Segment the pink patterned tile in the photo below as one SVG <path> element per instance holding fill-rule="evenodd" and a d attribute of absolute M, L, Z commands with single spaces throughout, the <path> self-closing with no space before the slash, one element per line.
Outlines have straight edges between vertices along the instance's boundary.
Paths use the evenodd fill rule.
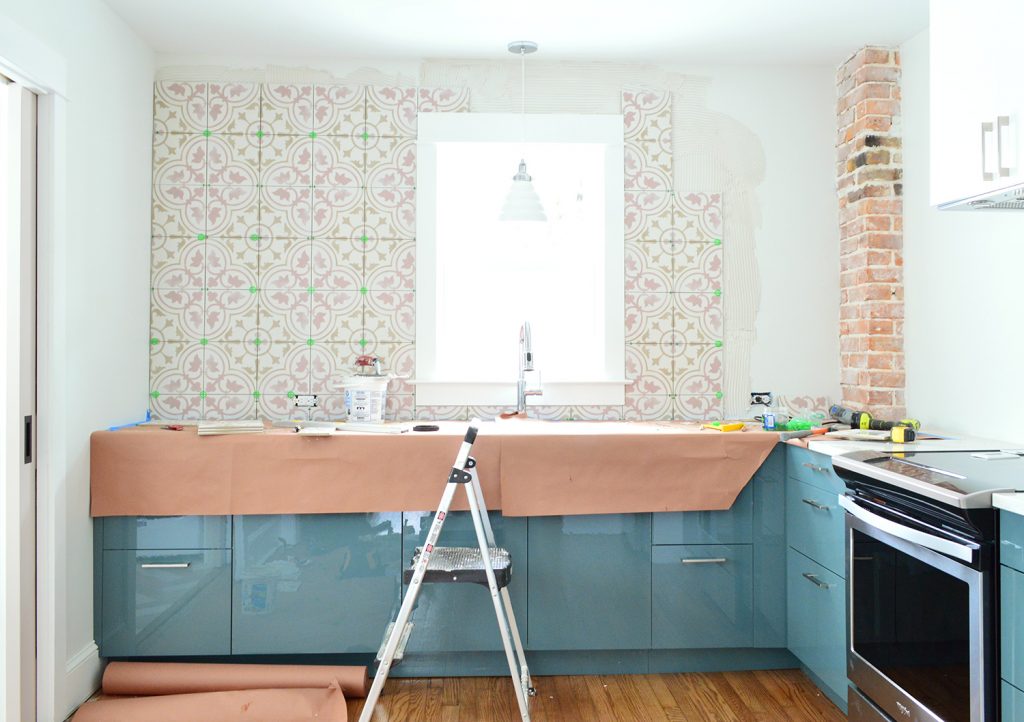
<path fill-rule="evenodd" d="M 627 141 L 625 145 L 624 156 L 625 176 L 624 187 L 628 190 L 633 190 L 647 192 L 669 192 L 672 188 L 671 154 L 666 155 L 657 153 L 657 148 L 650 144 L 638 143 L 632 143 Z"/>
<path fill-rule="evenodd" d="M 204 294 L 202 290 L 154 289 L 151 293 L 151 337 L 164 342 L 173 341 L 187 341 L 198 340 L 204 336 Z"/>
<path fill-rule="evenodd" d="M 208 117 L 207 128 L 216 133 L 243 135 L 253 133 L 258 130 L 260 119 L 260 102 L 261 96 L 260 87 L 257 83 L 235 82 L 210 83 L 208 94 Z"/>
<path fill-rule="evenodd" d="M 712 293 L 721 288 L 723 283 L 723 256 L 722 247 L 713 243 L 688 243 L 679 245 L 679 251 L 676 255 L 673 290 L 679 293 L 707 292 Z"/>
<path fill-rule="evenodd" d="M 256 186 L 260 180 L 260 159 L 261 149 L 258 139 L 251 135 L 213 135 L 207 139 L 207 184 L 218 186 Z"/>
<path fill-rule="evenodd" d="M 627 241 L 666 242 L 678 241 L 680 237 L 674 225 L 674 207 L 672 194 L 664 191 L 640 191 L 634 190 L 625 192 L 625 237 Z"/>
<path fill-rule="evenodd" d="M 676 192 L 675 197 L 675 224 L 680 230 L 682 238 L 688 242 L 716 243 L 721 241 L 723 229 L 722 193 L 715 193 Z"/>
<path fill-rule="evenodd" d="M 349 137 L 333 136 L 319 136 L 312 141 L 313 155 L 313 184 L 319 186 L 358 188 L 364 185 L 365 153 L 361 145 Z"/>
<path fill-rule="evenodd" d="M 314 117 L 313 130 L 320 135 L 335 136 L 353 136 L 362 131 L 366 110 L 366 89 L 358 86 L 328 85 L 316 85 L 314 91 Z"/>
<path fill-rule="evenodd" d="M 364 259 L 364 273 L 365 285 L 368 289 L 382 291 L 415 290 L 415 241 L 391 241 L 377 240 L 366 244 Z"/>
<path fill-rule="evenodd" d="M 404 395 L 388 394 L 386 398 L 385 417 L 385 421 L 397 422 L 412 421 L 415 417 L 415 397 L 411 395 Z"/>
<path fill-rule="evenodd" d="M 295 408 L 295 391 L 290 394 L 261 394 L 256 401 L 258 417 L 267 421 L 304 420 L 309 418 L 308 412 L 304 409 Z"/>
<path fill-rule="evenodd" d="M 671 153 L 672 146 L 671 138 L 672 126 L 672 94 L 647 90 L 630 90 L 622 92 L 622 109 L 624 120 L 624 135 L 627 141 L 656 141 Z"/>
<path fill-rule="evenodd" d="M 706 396 L 678 396 L 675 400 L 674 418 L 683 421 L 701 422 L 710 421 L 720 421 L 724 419 L 724 410 L 722 399 L 713 394 Z"/>
<path fill-rule="evenodd" d="M 627 241 L 625 245 L 624 265 L 625 269 L 625 291 L 637 293 L 668 293 L 672 288 L 674 249 L 672 243 L 640 242 Z"/>
<path fill-rule="evenodd" d="M 675 312 L 675 327 L 680 341 L 687 343 L 714 343 L 723 339 L 724 331 L 721 297 L 713 293 L 672 293 Z"/>
<path fill-rule="evenodd" d="M 153 193 L 151 234 L 153 238 L 161 238 L 184 237 L 197 238 L 206 234 L 207 191 L 204 187 L 184 185 L 154 186 Z"/>
<path fill-rule="evenodd" d="M 572 417 L 572 407 L 567 405 L 538 405 L 529 407 L 529 417 L 537 419 L 551 421 L 559 421 L 570 420 Z"/>
<path fill-rule="evenodd" d="M 673 346 L 660 344 L 627 344 L 625 366 L 626 378 L 631 382 L 626 387 L 626 394 L 643 395 L 667 395 L 673 392 Z"/>
<path fill-rule="evenodd" d="M 213 420 L 230 420 L 253 419 L 258 418 L 258 411 L 257 402 L 252 393 L 240 395 L 208 395 L 204 398 L 202 419 Z"/>
<path fill-rule="evenodd" d="M 416 182 L 416 140 L 412 138 L 401 138 L 383 136 L 367 138 L 365 154 L 366 185 L 371 187 L 392 188 L 413 188 Z"/>
<path fill-rule="evenodd" d="M 206 216 L 206 231 L 208 235 L 232 238 L 240 238 L 257 240 L 261 233 L 260 222 L 260 204 L 259 189 L 255 186 L 239 186 L 210 187 L 207 191 Z"/>
<path fill-rule="evenodd" d="M 415 340 L 415 294 L 411 292 L 377 291 L 368 291 L 364 297 L 364 322 L 365 338 L 371 341 L 382 342 L 411 342 Z"/>
<path fill-rule="evenodd" d="M 417 130 L 416 118 L 417 114 L 417 94 L 415 88 L 381 87 L 367 87 L 365 130 L 370 136 L 415 137 Z"/>
<path fill-rule="evenodd" d="M 515 406 L 485 405 L 479 405 L 475 406 L 470 406 L 466 407 L 467 415 L 467 420 L 471 421 L 475 419 L 484 420 L 491 420 L 503 413 L 510 413 L 515 411 Z"/>
<path fill-rule="evenodd" d="M 259 287 L 264 290 L 289 289 L 300 289 L 308 293 L 312 283 L 312 256 L 313 246 L 312 241 L 305 239 L 274 238 L 263 245 L 259 257 Z"/>
<path fill-rule="evenodd" d="M 297 135 L 306 136 L 314 130 L 314 94 L 312 85 L 294 85 L 269 83 L 262 86 L 261 107 L 261 124 L 265 132 L 275 135 Z"/>
<path fill-rule="evenodd" d="M 673 314 L 671 298 L 669 293 L 627 292 L 625 313 L 626 343 L 672 343 L 676 340 L 673 328 Z"/>
<path fill-rule="evenodd" d="M 259 256 L 259 243 L 245 238 L 210 238 L 205 242 L 206 250 L 205 287 L 213 289 L 226 289 L 243 290 L 247 292 L 258 284 Z"/>
<path fill-rule="evenodd" d="M 203 419 L 203 398 L 199 395 L 180 395 L 162 394 L 155 392 L 159 395 L 150 399 L 151 412 L 154 420 L 169 421 L 191 421 Z"/>
<path fill-rule="evenodd" d="M 307 289 L 280 289 L 260 288 L 259 295 L 258 337 L 261 341 L 279 348 L 284 344 L 291 342 L 306 344 L 310 338 L 311 326 L 311 295 Z"/>
<path fill-rule="evenodd" d="M 588 421 L 617 421 L 622 419 L 623 415 L 623 406 L 580 405 L 571 407 L 571 418 L 575 420 Z"/>
<path fill-rule="evenodd" d="M 194 83 L 175 81 L 157 81 L 154 86 L 154 130 L 156 135 L 172 133 L 200 133 L 207 128 L 207 107 L 208 91 L 206 83 Z"/>
<path fill-rule="evenodd" d="M 260 346 L 257 363 L 257 389 L 261 397 L 285 397 L 289 394 L 311 394 L 311 348 L 305 341 L 301 342 L 274 341 Z M 278 408 L 278 412 L 287 417 L 291 408 L 275 404 Z M 294 407 L 293 400 L 288 406 Z"/>
<path fill-rule="evenodd" d="M 202 135 L 163 134 L 154 137 L 153 154 L 153 180 L 155 185 L 182 185 L 201 186 L 207 182 L 208 139 Z"/>
<path fill-rule="evenodd" d="M 310 188 L 296 187 L 262 187 L 260 191 L 260 219 L 261 235 L 265 235 L 272 239 L 285 238 L 295 238 L 306 239 L 310 237 L 312 231 L 313 217 L 312 192 Z"/>
<path fill-rule="evenodd" d="M 312 243 L 312 284 L 314 288 L 351 291 L 358 291 L 362 284 L 363 268 L 363 244 L 360 240 L 351 238 L 341 239 L 315 238 Z"/>
<path fill-rule="evenodd" d="M 468 88 L 451 89 L 447 88 L 420 88 L 418 92 L 418 112 L 469 112 L 470 108 Z"/>
<path fill-rule="evenodd" d="M 677 395 L 713 395 L 722 391 L 724 364 L 724 349 L 713 344 L 684 344 L 675 360 L 673 393 Z"/>
<path fill-rule="evenodd" d="M 268 139 L 261 145 L 260 168 L 260 184 L 264 186 L 311 186 L 313 182 L 313 139 L 306 136 L 276 135 Z"/>
<path fill-rule="evenodd" d="M 642 421 L 671 420 L 673 412 L 673 402 L 671 397 L 667 395 L 626 394 L 625 403 L 623 410 L 623 419 L 629 421 Z"/>
<path fill-rule="evenodd" d="M 316 421 L 331 421 L 340 422 L 345 421 L 346 417 L 344 403 L 344 396 L 335 392 L 330 394 L 326 393 L 322 394 L 318 394 L 318 402 L 317 407 L 309 410 L 309 419 Z"/>
<path fill-rule="evenodd" d="M 152 238 L 151 255 L 151 284 L 152 288 L 173 289 L 200 289 L 205 285 L 206 243 L 192 238 L 172 238 Z"/>
<path fill-rule="evenodd" d="M 314 237 L 340 239 L 361 238 L 365 233 L 365 190 L 360 188 L 346 187 L 316 188 L 313 193 L 312 220 L 312 233 Z"/>
<path fill-rule="evenodd" d="M 211 340 L 241 342 L 250 341 L 256 336 L 258 321 L 257 294 L 247 288 L 231 290 L 206 290 L 205 307 L 205 337 Z"/>
<path fill-rule="evenodd" d="M 311 338 L 318 342 L 357 342 L 362 337 L 363 319 L 362 296 L 358 289 L 343 290 L 337 289 L 318 290 L 312 294 L 311 319 Z"/>
<path fill-rule="evenodd" d="M 365 212 L 366 235 L 371 239 L 408 239 L 415 238 L 416 225 L 415 196 L 415 189 L 367 188 Z"/>
<path fill-rule="evenodd" d="M 190 343 L 160 343 L 151 345 L 150 356 L 150 390 L 152 398 L 157 398 L 161 395 L 197 395 L 201 393 L 203 380 L 203 361 L 206 347 L 197 342 Z"/>
<path fill-rule="evenodd" d="M 257 346 L 251 343 L 210 342 L 205 348 L 203 390 L 208 395 L 248 396 L 252 400 L 252 394 L 256 387 L 257 369 Z"/>
<path fill-rule="evenodd" d="M 444 420 L 467 421 L 469 417 L 469 407 L 463 406 L 417 406 L 415 409 L 415 418 L 423 420 Z"/>

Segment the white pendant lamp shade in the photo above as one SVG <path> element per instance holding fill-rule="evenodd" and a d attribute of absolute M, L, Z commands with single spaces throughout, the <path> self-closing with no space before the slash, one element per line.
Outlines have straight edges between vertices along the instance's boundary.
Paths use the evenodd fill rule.
<path fill-rule="evenodd" d="M 533 187 L 531 176 L 527 173 L 525 160 L 520 160 L 519 171 L 514 177 L 498 220 L 505 221 L 537 221 L 542 222 L 547 220 L 539 197 Z"/>

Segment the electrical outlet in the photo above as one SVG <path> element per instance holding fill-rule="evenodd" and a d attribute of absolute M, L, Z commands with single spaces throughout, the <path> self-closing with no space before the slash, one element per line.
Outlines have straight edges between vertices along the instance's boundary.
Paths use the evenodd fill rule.
<path fill-rule="evenodd" d="M 759 405 L 770 406 L 773 400 L 773 396 L 771 392 L 750 392 L 750 405 Z"/>
<path fill-rule="evenodd" d="M 295 406 L 298 408 L 303 408 L 307 409 L 312 408 L 316 408 L 318 399 L 317 395 L 297 395 L 295 401 Z"/>

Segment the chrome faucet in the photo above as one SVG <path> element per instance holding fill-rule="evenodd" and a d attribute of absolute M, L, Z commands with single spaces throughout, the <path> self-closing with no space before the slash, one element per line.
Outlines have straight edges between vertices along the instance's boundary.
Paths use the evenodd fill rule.
<path fill-rule="evenodd" d="M 517 391 L 517 413 L 526 414 L 526 396 L 542 396 L 542 389 L 536 388 L 527 390 L 526 373 L 534 371 L 531 330 L 529 322 L 525 321 L 521 327 L 519 337 L 519 357 Z"/>

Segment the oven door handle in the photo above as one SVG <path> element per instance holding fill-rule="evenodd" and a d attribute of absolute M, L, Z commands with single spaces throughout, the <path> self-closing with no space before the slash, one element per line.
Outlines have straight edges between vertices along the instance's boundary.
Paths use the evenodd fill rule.
<path fill-rule="evenodd" d="M 918 530 L 910 528 L 885 518 L 858 505 L 854 500 L 842 494 L 839 498 L 839 504 L 850 514 L 860 520 L 891 535 L 934 551 L 948 555 L 968 563 L 974 562 L 974 552 L 979 548 L 975 545 L 968 545 L 962 544 Z"/>

